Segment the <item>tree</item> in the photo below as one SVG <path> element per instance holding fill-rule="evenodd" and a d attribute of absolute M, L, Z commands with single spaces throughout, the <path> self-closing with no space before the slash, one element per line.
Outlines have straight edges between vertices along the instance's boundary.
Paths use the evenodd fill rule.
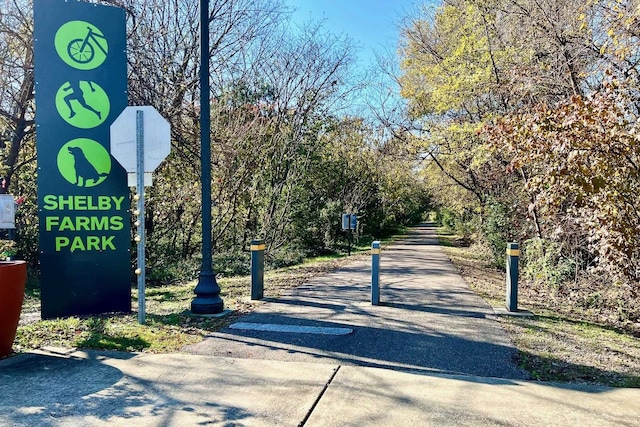
<path fill-rule="evenodd" d="M 0 193 L 7 193 L 14 177 L 22 166 L 34 161 L 34 157 L 21 158 L 21 151 L 26 144 L 33 143 L 34 119 L 33 91 L 34 87 L 33 72 L 33 52 L 31 38 L 33 24 L 31 16 L 26 13 L 29 9 L 26 1 L 13 0 L 6 2 L 6 9 L 0 12 L 0 103 L 0 159 L 2 163 L 0 174 L 3 181 L 0 187 Z"/>
<path fill-rule="evenodd" d="M 401 52 L 403 56 L 402 94 L 407 98 L 412 116 L 420 119 L 422 131 L 415 139 L 416 150 L 430 160 L 431 180 L 434 170 L 473 196 L 475 206 L 466 205 L 481 214 L 481 222 L 488 218 L 485 208 L 488 203 L 502 205 L 501 212 L 507 212 L 513 224 L 531 224 L 523 234 L 535 233 L 538 237 L 548 234 L 532 195 L 525 190 L 532 172 L 525 166 L 515 169 L 513 175 L 505 174 L 510 159 L 479 131 L 496 118 L 544 103 L 553 104 L 590 91 L 602 84 L 602 56 L 595 47 L 599 42 L 593 27 L 599 22 L 593 19 L 597 5 L 568 0 L 538 2 L 527 0 L 494 0 L 487 2 L 452 0 L 446 2 L 431 16 L 421 16 L 411 21 L 403 30 L 404 43 Z"/>
<path fill-rule="evenodd" d="M 35 128 L 33 62 L 32 34 L 33 24 L 29 1 L 17 0 L 5 1 L 0 14 L 0 193 L 12 193 L 20 203 L 16 216 L 17 237 L 19 254 L 33 264 L 37 263 L 38 233 L 35 178 L 37 174 L 35 162 L 36 157 L 35 144 Z"/>
<path fill-rule="evenodd" d="M 504 42 L 498 29 L 500 16 L 496 13 L 496 1 L 485 4 L 468 1 L 445 2 L 432 16 L 420 16 L 408 22 L 403 30 L 402 59 L 401 65 L 403 72 L 399 79 L 402 88 L 401 93 L 408 101 L 410 115 L 419 125 L 417 131 L 409 129 L 401 134 L 409 143 L 409 152 L 424 159 L 423 173 L 437 202 L 442 206 L 446 205 L 454 211 L 454 217 L 468 221 L 479 213 L 481 219 L 475 223 L 480 224 L 485 220 L 484 210 L 489 201 L 504 203 L 513 180 L 503 174 L 505 161 L 496 153 L 492 152 L 478 132 L 487 121 L 511 108 L 507 75 L 514 53 Z M 451 190 L 451 184 L 457 186 L 458 190 Z"/>
<path fill-rule="evenodd" d="M 586 5 L 579 19 L 593 37 L 591 49 L 600 55 L 586 81 L 599 83 L 585 96 L 577 95 L 555 104 L 541 103 L 534 108 L 505 116 L 486 128 L 486 134 L 498 150 L 507 150 L 510 158 L 509 170 L 526 172 L 529 177 L 525 188 L 532 197 L 531 209 L 539 209 L 543 216 L 548 238 L 560 242 L 573 242 L 569 249 L 575 253 L 580 253 L 579 262 L 582 266 L 594 265 L 612 275 L 637 282 L 640 277 L 639 256 L 636 246 L 639 221 L 637 200 L 639 153 L 636 123 L 638 118 L 637 89 L 638 44 L 634 24 L 638 18 L 637 6 L 632 2 L 594 2 Z"/>
<path fill-rule="evenodd" d="M 422 187 L 405 169 L 413 166 L 404 160 L 383 161 L 385 151 L 382 140 L 357 117 L 340 117 L 355 87 L 353 76 L 354 44 L 347 38 L 326 33 L 319 22 L 293 27 L 288 22 L 290 11 L 282 0 L 211 0 L 210 9 L 211 108 L 213 236 L 216 252 L 241 258 L 247 254 L 249 240 L 258 236 L 266 238 L 271 259 L 293 247 L 302 251 L 326 251 L 336 237 L 333 212 L 348 208 L 362 213 L 363 225 L 376 232 L 391 227 L 389 219 L 403 224 L 424 208 Z M 197 2 L 186 0 L 96 0 L 100 3 L 122 7 L 126 10 L 128 59 L 129 105 L 153 105 L 171 124 L 172 152 L 156 172 L 153 187 L 147 189 L 146 222 L 151 279 L 187 278 L 201 243 L 201 229 L 199 112 L 199 52 Z M 0 15 L 0 163 L 0 173 L 14 192 L 27 198 L 21 210 L 23 241 L 34 262 L 37 258 L 37 232 L 33 88 L 32 27 L 29 0 L 8 0 Z M 182 261 L 183 271 L 168 272 Z M 327 205 L 314 206 L 316 200 L 326 200 Z M 347 176 L 350 187 L 339 180 Z"/>

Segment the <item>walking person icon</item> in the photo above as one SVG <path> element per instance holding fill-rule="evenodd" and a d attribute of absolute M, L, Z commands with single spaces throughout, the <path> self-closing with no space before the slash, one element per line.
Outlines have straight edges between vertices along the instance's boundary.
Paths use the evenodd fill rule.
<path fill-rule="evenodd" d="M 71 102 L 73 100 L 77 101 L 82 107 L 92 112 L 97 115 L 100 120 L 101 118 L 101 113 L 97 110 L 90 106 L 86 101 L 84 93 L 80 86 L 80 81 L 69 81 L 66 86 L 62 88 L 65 91 L 72 91 L 64 97 L 64 101 L 68 107 L 70 111 L 69 118 L 75 117 L 76 113 L 73 108 Z M 91 92 L 95 92 L 95 89 L 91 81 L 87 81 L 90 88 Z"/>
<path fill-rule="evenodd" d="M 109 114 L 110 108 L 110 103 L 107 95 L 101 87 L 95 82 L 86 80 L 71 80 L 66 82 L 58 89 L 55 102 L 59 115 L 68 123 L 75 127 L 87 129 L 96 127 L 103 123 Z"/>

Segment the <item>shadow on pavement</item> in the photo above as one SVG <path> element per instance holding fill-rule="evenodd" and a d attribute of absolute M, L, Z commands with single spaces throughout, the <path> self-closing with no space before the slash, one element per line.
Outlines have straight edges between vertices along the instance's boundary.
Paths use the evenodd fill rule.
<path fill-rule="evenodd" d="M 171 359 L 171 355 L 148 359 L 143 355 L 90 351 L 73 353 L 80 356 L 62 356 L 39 354 L 25 354 L 0 362 L 0 425 L 23 426 L 102 425 L 115 419 L 122 420 L 146 419 L 153 420 L 153 425 L 184 425 L 175 420 L 192 419 L 199 421 L 187 425 L 204 425 L 216 422 L 237 421 L 257 416 L 245 408 L 235 405 L 227 399 L 222 404 L 216 394 L 211 392 L 211 382 L 215 381 L 218 387 L 247 387 L 256 382 L 253 373 L 243 376 L 243 372 L 234 372 L 234 376 L 212 375 L 206 372 L 215 372 L 217 363 L 212 360 L 206 361 L 208 366 L 199 365 L 194 358 L 194 366 L 185 366 L 182 358 Z"/>
<path fill-rule="evenodd" d="M 42 420 L 50 419 L 52 425 L 56 425 L 55 419 L 66 415 L 71 407 L 75 407 L 78 403 L 94 405 L 98 402 L 91 403 L 83 399 L 88 395 L 99 392 L 114 385 L 123 378 L 122 373 L 117 369 L 94 360 L 35 354 L 17 355 L 3 362 L 0 366 L 0 421 L 4 416 L 11 420 L 21 420 L 27 425 L 50 425 Z"/>
<path fill-rule="evenodd" d="M 347 335 L 330 335 L 244 330 L 226 328 L 209 336 L 204 342 L 188 347 L 188 351 L 200 354 L 215 354 L 233 357 L 293 361 L 332 363 L 336 362 L 353 365 L 431 372 L 435 371 L 460 374 L 519 379 L 526 379 L 528 375 L 515 367 L 515 352 L 512 347 L 496 344 L 476 335 L 465 336 L 466 329 L 463 316 L 453 320 L 442 316 L 432 319 L 432 324 L 418 325 L 411 323 L 403 324 L 402 318 L 393 323 L 391 328 L 374 326 L 376 319 L 374 315 L 368 325 L 346 322 L 312 319 L 282 315 L 253 315 L 245 317 L 242 321 L 251 323 L 323 327 L 332 328 L 352 328 L 354 333 Z M 441 322 L 447 322 L 452 333 L 442 333 Z M 327 313 L 326 318 L 334 317 Z"/>

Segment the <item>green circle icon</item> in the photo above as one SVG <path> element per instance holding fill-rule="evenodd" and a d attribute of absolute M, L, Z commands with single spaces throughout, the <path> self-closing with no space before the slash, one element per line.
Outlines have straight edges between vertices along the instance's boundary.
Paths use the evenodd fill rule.
<path fill-rule="evenodd" d="M 61 26 L 56 33 L 54 42 L 56 51 L 62 60 L 67 64 L 75 68 L 82 70 L 89 70 L 94 69 L 101 65 L 107 57 L 108 51 L 108 42 L 103 33 L 96 26 L 84 21 L 70 21 Z"/>
<path fill-rule="evenodd" d="M 98 84 L 91 81 L 67 81 L 58 89 L 55 100 L 56 107 L 59 114 L 66 122 L 75 127 L 85 129 L 95 128 L 104 122 L 109 114 L 110 108 L 110 102 L 107 94 Z"/>
<path fill-rule="evenodd" d="M 108 176 L 111 170 L 111 157 L 107 150 L 100 144 L 92 139 L 82 138 L 77 138 L 66 143 L 60 150 L 57 157 L 57 165 L 60 173 L 67 181 L 79 187 L 93 187 L 103 182 Z"/>

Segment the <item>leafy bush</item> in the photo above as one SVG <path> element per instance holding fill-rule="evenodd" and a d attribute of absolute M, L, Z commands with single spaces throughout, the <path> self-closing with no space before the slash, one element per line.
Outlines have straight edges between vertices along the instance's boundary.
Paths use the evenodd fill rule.
<path fill-rule="evenodd" d="M 192 257 L 186 259 L 181 257 L 163 256 L 152 262 L 148 262 L 147 266 L 146 278 L 149 285 L 166 285 L 186 281 L 193 280 L 198 277 L 201 264 L 200 260 Z"/>
<path fill-rule="evenodd" d="M 13 240 L 8 240 L 0 239 L 0 259 L 4 259 L 10 257 L 15 256 L 16 252 L 15 248 L 16 244 Z"/>
<path fill-rule="evenodd" d="M 509 239 L 509 235 L 508 231 L 510 226 L 509 213 L 505 205 L 495 201 L 489 201 L 485 207 L 485 221 L 482 228 L 485 239 L 493 255 L 493 262 L 496 267 L 504 268 L 506 243 Z"/>
<path fill-rule="evenodd" d="M 266 266 L 270 268 L 279 268 L 291 266 L 299 264 L 303 262 L 306 257 L 304 253 L 300 251 L 296 250 L 282 250 L 271 256 L 269 256 L 265 261 Z"/>
<path fill-rule="evenodd" d="M 522 267 L 521 269 L 523 277 L 537 284 L 545 284 L 551 287 L 559 288 L 566 280 L 569 280 L 575 271 L 575 264 L 574 260 L 562 256 L 562 246 L 555 242 L 538 238 L 534 238 L 524 242 L 523 246 Z"/>
<path fill-rule="evenodd" d="M 228 253 L 222 253 L 214 254 L 213 263 L 215 272 L 219 275 L 227 277 L 250 274 L 251 270 L 250 264 L 251 262 L 251 256 L 249 252 L 230 252 Z"/>
<path fill-rule="evenodd" d="M 455 212 L 449 209 L 440 209 L 437 213 L 436 220 L 438 224 L 447 228 L 447 231 L 454 232 L 456 225 L 457 221 Z"/>

